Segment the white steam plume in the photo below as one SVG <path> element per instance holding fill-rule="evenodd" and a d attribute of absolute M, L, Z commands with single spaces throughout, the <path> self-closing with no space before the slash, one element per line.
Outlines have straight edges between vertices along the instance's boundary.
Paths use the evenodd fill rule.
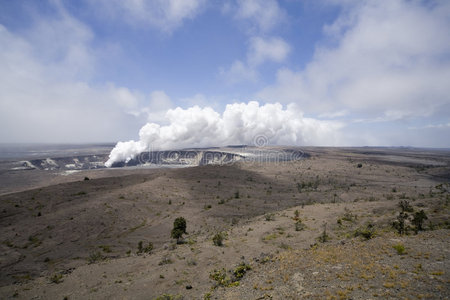
<path fill-rule="evenodd" d="M 155 123 L 148 123 L 142 127 L 139 133 L 140 141 L 119 142 L 111 152 L 105 165 L 110 168 L 113 163 L 123 161 L 127 162 L 145 151 L 177 149 L 192 147 L 200 147 L 221 146 L 234 144 L 261 145 L 261 140 L 255 140 L 261 138 L 270 144 L 289 145 L 303 145 L 307 144 L 322 145 L 335 145 L 337 140 L 337 130 L 343 126 L 339 122 L 325 121 L 308 118 L 304 118 L 301 112 L 292 104 L 285 109 L 280 103 L 260 105 L 255 100 L 248 103 L 237 103 L 227 105 L 222 115 L 208 107 L 202 108 L 196 106 L 186 109 L 179 108 L 167 110 L 165 118 L 169 121 L 168 125 L 162 126 Z"/>

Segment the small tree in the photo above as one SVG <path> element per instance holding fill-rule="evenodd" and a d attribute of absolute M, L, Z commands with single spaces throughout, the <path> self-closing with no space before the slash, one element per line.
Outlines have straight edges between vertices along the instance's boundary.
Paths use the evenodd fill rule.
<path fill-rule="evenodd" d="M 183 234 L 187 234 L 186 229 L 186 221 L 183 217 L 179 217 L 175 219 L 172 231 L 171 232 L 171 237 L 175 239 L 177 239 L 177 243 L 179 244 L 181 240 Z"/>
<path fill-rule="evenodd" d="M 400 235 L 407 234 L 408 227 L 406 224 L 406 220 L 408 219 L 408 215 L 407 213 L 402 211 L 402 213 L 401 211 L 397 217 L 397 221 L 396 219 L 393 223 L 393 227 L 397 230 Z"/>
<path fill-rule="evenodd" d="M 424 220 L 428 219 L 428 218 L 425 213 L 424 210 L 420 210 L 419 212 L 415 212 L 412 220 L 412 224 L 415 226 L 414 229 L 414 230 L 417 235 L 418 231 L 424 230 L 423 229 L 423 224 Z"/>

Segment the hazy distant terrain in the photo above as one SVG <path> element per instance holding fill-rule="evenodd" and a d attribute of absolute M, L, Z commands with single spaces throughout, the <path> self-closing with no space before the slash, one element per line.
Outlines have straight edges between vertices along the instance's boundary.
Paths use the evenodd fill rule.
<path fill-rule="evenodd" d="M 122 168 L 81 168 L 72 172 L 67 168 L 17 168 L 13 158 L 1 163 L 0 227 L 0 298 L 71 299 L 153 299 L 165 295 L 167 299 L 286 299 L 334 297 L 338 299 L 409 298 L 443 299 L 450 297 L 449 281 L 450 151 L 401 148 L 317 148 L 267 147 L 263 148 L 230 147 L 207 149 L 190 149 L 196 163 L 187 163 L 180 151 L 172 151 L 179 156 L 162 155 L 165 164 L 135 164 Z M 48 160 L 68 162 L 73 157 L 97 157 L 98 162 L 106 162 L 108 151 L 107 147 L 68 155 L 46 155 L 39 157 L 22 157 L 17 161 Z M 187 220 L 187 231 L 183 243 L 177 245 L 170 235 L 174 220 L 181 216 Z M 400 234 L 392 225 L 401 213 L 400 201 L 409 205 L 405 224 L 408 234 Z M 415 235 L 412 218 L 422 210 L 426 215 L 422 229 Z M 140 241 L 145 247 L 150 241 L 154 248 L 148 253 L 137 253 Z M 223 246 L 214 245 L 213 239 L 218 234 L 223 240 Z"/>

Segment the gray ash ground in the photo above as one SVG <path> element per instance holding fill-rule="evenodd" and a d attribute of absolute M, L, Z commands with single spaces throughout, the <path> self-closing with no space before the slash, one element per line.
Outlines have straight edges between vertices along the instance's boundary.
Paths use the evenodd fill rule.
<path fill-rule="evenodd" d="M 67 170 L 19 170 L 3 169 L 1 174 L 0 217 L 0 298 L 44 299 L 155 299 L 165 295 L 180 299 L 297 299 L 301 298 L 322 299 L 448 299 L 450 276 L 449 230 L 450 226 L 450 152 L 441 150 L 373 148 L 316 148 L 274 147 L 262 149 L 241 147 L 209 149 L 216 153 L 227 152 L 242 158 L 233 162 L 176 168 L 150 168 L 143 166 L 106 169 L 85 169 L 72 173 Z M 400 236 L 392 226 L 399 213 L 398 201 L 408 201 L 415 213 L 423 209 L 428 218 L 424 224 L 424 231 Z M 231 276 L 241 262 L 251 267 L 239 282 L 218 283 L 211 274 L 224 268 L 226 276 Z M 181 215 L 188 221 L 184 244 L 176 245 L 170 234 L 174 219 Z M 139 241 L 153 244 L 153 250 L 147 254 L 137 254 Z M 214 246 L 213 237 L 220 232 L 224 235 L 223 247 Z M 260 152 L 285 154 L 265 160 L 261 158 Z M 373 234 L 368 241 L 358 233 L 367 231 L 369 223 Z M 319 241 L 325 227 L 328 238 L 325 244 Z M 83 154 L 76 156 L 98 155 L 102 153 Z"/>

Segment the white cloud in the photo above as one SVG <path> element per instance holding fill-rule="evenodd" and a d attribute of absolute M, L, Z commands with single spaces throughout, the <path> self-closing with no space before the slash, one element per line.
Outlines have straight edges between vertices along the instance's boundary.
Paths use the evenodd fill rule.
<path fill-rule="evenodd" d="M 228 84 L 234 84 L 248 81 L 252 82 L 256 82 L 258 78 L 258 74 L 256 70 L 252 67 L 246 64 L 239 60 L 235 60 L 232 64 L 229 69 L 220 69 L 219 74 L 225 81 Z"/>
<path fill-rule="evenodd" d="M 131 110 L 136 109 L 139 103 L 139 98 L 143 97 L 142 96 L 129 90 L 129 89 L 122 87 L 117 88 L 111 85 L 110 88 L 111 92 L 113 95 L 113 97 L 118 105 L 126 109 Z"/>
<path fill-rule="evenodd" d="M 435 124 L 428 124 L 424 126 L 418 127 L 414 126 L 408 128 L 412 130 L 417 129 L 441 129 L 450 128 L 450 121 L 449 123 Z"/>
<path fill-rule="evenodd" d="M 343 125 L 338 122 L 318 120 L 304 117 L 301 111 L 294 105 L 290 105 L 285 109 L 280 103 L 260 105 L 255 100 L 247 103 L 236 103 L 227 105 L 222 115 L 209 107 L 202 108 L 196 106 L 185 109 L 179 108 L 168 110 L 165 116 L 168 121 L 167 125 L 162 125 L 155 123 L 148 123 L 139 130 L 140 141 L 119 142 L 112 151 L 106 165 L 111 166 L 114 162 L 127 161 L 144 151 L 156 150 L 179 149 L 189 147 L 201 147 L 240 144 L 254 145 L 257 138 L 261 137 L 272 145 L 278 144 L 303 145 L 335 145 L 343 142 L 339 132 Z"/>
<path fill-rule="evenodd" d="M 246 32 L 250 35 L 246 61 L 240 60 L 235 60 L 228 69 L 221 68 L 219 73 L 226 83 L 231 84 L 246 82 L 256 82 L 259 76 L 257 67 L 267 61 L 271 61 L 279 63 L 285 60 L 291 50 L 289 44 L 280 37 L 272 37 L 264 38 L 260 35 L 265 35 L 273 29 L 286 18 L 286 13 L 278 4 L 277 0 L 238 0 L 235 2 L 227 2 L 223 5 L 222 10 L 226 14 L 230 13 L 234 15 L 234 18 L 244 22 L 246 28 Z"/>
<path fill-rule="evenodd" d="M 450 103 L 450 57 L 450 21 L 448 17 L 450 10 L 450 2 L 444 1 L 428 5 L 421 2 L 397 0 L 393 1 L 367 1 L 346 7 L 346 13 L 333 23 L 325 28 L 328 40 L 335 46 L 323 46 L 317 48 L 313 59 L 304 70 L 294 71 L 285 68 L 278 71 L 276 84 L 266 88 L 258 94 L 259 99 L 282 101 L 284 103 L 296 102 L 309 113 L 328 114 L 338 111 L 347 111 L 352 115 L 360 115 L 366 118 L 382 118 L 386 120 L 394 120 L 432 115 Z"/>
<path fill-rule="evenodd" d="M 266 61 L 283 62 L 288 55 L 290 51 L 290 46 L 282 39 L 278 37 L 274 37 L 266 39 L 259 37 L 255 37 L 250 40 L 250 45 L 249 50 L 247 55 L 247 59 L 250 65 L 255 66 L 260 65 Z"/>
<path fill-rule="evenodd" d="M 245 82 L 256 82 L 259 76 L 257 70 L 260 65 L 268 61 L 271 61 L 279 63 L 283 62 L 291 51 L 289 44 L 279 37 L 264 38 L 258 37 L 253 37 L 250 41 L 250 45 L 247 54 L 247 59 L 245 63 L 240 60 L 235 60 L 232 64 L 229 69 L 221 69 L 219 74 L 221 75 L 228 84 L 233 84 Z"/>
<path fill-rule="evenodd" d="M 182 25 L 187 20 L 192 19 L 200 13 L 206 2 L 205 0 L 130 0 L 126 1 L 120 0 L 98 0 L 90 3 L 97 4 L 97 9 L 109 17 L 114 19 L 123 20 L 135 26 L 149 25 L 169 34 Z"/>
<path fill-rule="evenodd" d="M 237 19 L 250 21 L 252 25 L 250 27 L 251 31 L 266 32 L 274 28 L 278 24 L 283 21 L 285 16 L 285 12 L 281 9 L 276 0 L 237 0 L 237 6 L 235 16 Z"/>
<path fill-rule="evenodd" d="M 96 62 L 95 50 L 90 46 L 93 35 L 89 29 L 61 10 L 57 16 L 47 21 L 37 18 L 37 25 L 15 34 L 0 24 L 0 127 L 8 129 L 0 131 L 0 141 L 5 142 L 94 142 L 113 141 L 134 136 L 145 119 L 133 115 L 145 99 L 140 93 L 112 84 L 89 84 L 86 80 L 93 71 L 92 67 Z"/>

